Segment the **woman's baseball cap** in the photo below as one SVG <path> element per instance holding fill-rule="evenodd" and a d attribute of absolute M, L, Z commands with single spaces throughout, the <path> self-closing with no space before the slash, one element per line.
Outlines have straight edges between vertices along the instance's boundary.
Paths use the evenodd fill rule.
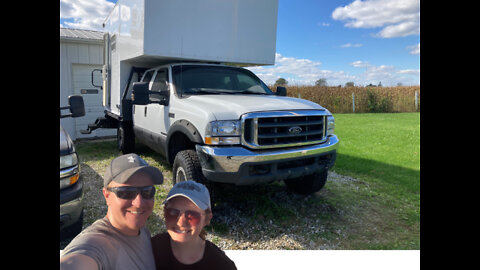
<path fill-rule="evenodd" d="M 124 184 L 136 173 L 140 171 L 147 173 L 151 178 L 154 184 L 158 185 L 163 183 L 163 175 L 160 170 L 155 167 L 151 166 L 137 154 L 132 153 L 130 154 L 122 155 L 112 160 L 110 164 L 107 168 L 104 177 L 104 187 L 107 187 L 110 182 L 113 181 L 117 183 Z"/>
<path fill-rule="evenodd" d="M 176 183 L 169 192 L 166 199 L 162 204 L 166 204 L 170 199 L 175 197 L 182 196 L 188 199 L 194 203 L 198 207 L 203 210 L 211 208 L 210 195 L 208 189 L 203 184 L 190 180 L 186 180 L 188 181 L 184 181 Z"/>

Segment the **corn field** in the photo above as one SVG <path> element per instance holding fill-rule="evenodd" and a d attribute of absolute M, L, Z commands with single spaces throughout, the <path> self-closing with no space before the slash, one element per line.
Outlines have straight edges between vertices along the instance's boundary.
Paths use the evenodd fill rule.
<path fill-rule="evenodd" d="M 287 86 L 287 95 L 291 97 L 298 97 L 315 102 L 326 108 L 333 113 L 346 113 L 393 112 L 420 112 L 420 86 L 373 87 L 341 87 L 319 86 Z M 275 91 L 276 87 L 269 87 Z"/>

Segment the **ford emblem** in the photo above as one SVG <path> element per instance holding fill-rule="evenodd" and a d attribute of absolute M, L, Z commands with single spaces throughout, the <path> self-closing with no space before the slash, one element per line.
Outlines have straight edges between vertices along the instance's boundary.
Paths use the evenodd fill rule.
<path fill-rule="evenodd" d="M 298 133 L 302 132 L 302 128 L 298 126 L 293 126 L 295 127 L 290 127 L 288 130 L 290 134 L 298 134 Z"/>

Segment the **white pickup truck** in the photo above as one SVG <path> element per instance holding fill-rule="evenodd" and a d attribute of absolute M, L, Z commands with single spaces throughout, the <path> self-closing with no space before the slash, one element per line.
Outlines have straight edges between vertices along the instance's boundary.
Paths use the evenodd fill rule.
<path fill-rule="evenodd" d="M 165 156 L 167 161 L 173 165 L 173 182 L 189 179 L 247 185 L 284 180 L 287 186 L 295 192 L 307 194 L 320 190 L 325 183 L 328 169 L 335 163 L 338 140 L 334 133 L 334 119 L 328 110 L 315 103 L 301 99 L 286 97 L 286 88 L 278 87 L 274 93 L 252 72 L 242 67 L 268 65 L 273 65 L 275 61 L 278 0 L 217 0 L 207 1 L 155 0 L 119 0 L 104 22 L 104 64 L 102 70 L 103 83 L 100 87 L 103 91 L 104 116 L 97 119 L 84 133 L 89 133 L 98 128 L 117 128 L 118 148 L 125 153 L 135 151 L 135 139 Z"/>
<path fill-rule="evenodd" d="M 286 97 L 286 88 L 278 87 L 276 93 L 272 92 L 260 79 L 247 69 L 217 64 L 189 63 L 172 63 L 143 71 L 140 82 L 134 82 L 129 90 L 123 95 L 122 106 L 122 117 L 107 112 L 100 125 L 118 128 L 118 148 L 125 153 L 134 151 L 135 139 L 164 155 L 169 163 L 173 165 L 173 182 L 182 181 L 186 179 L 248 185 L 284 180 L 288 188 L 298 193 L 307 194 L 320 190 L 325 185 L 328 169 L 334 165 L 339 140 L 334 133 L 334 118 L 328 110 L 313 102 L 296 98 Z M 89 128 L 99 128 L 98 123 Z"/>

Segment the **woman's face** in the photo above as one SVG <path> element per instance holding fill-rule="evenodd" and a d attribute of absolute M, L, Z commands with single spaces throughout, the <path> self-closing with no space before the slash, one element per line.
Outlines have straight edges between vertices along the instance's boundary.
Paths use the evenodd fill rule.
<path fill-rule="evenodd" d="M 206 212 L 198 207 L 188 199 L 182 196 L 178 196 L 169 200 L 164 209 L 164 215 L 166 222 L 166 228 L 171 238 L 176 242 L 180 242 L 184 243 L 196 240 L 204 227 L 209 224 L 212 217 L 211 213 L 207 214 Z"/>

